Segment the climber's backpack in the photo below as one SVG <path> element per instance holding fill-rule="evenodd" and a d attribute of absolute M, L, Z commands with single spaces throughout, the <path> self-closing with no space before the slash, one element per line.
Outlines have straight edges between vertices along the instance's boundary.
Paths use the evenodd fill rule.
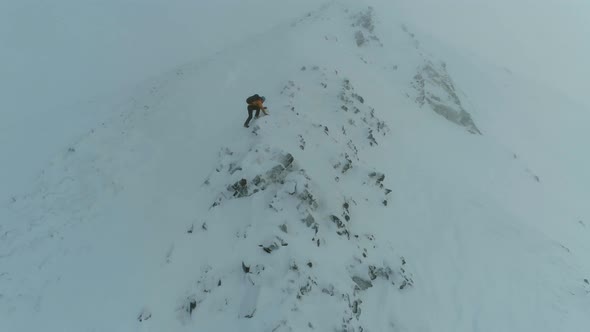
<path fill-rule="evenodd" d="M 259 100 L 262 98 L 257 94 L 251 96 L 246 99 L 247 104 L 251 104 L 258 100 Z"/>

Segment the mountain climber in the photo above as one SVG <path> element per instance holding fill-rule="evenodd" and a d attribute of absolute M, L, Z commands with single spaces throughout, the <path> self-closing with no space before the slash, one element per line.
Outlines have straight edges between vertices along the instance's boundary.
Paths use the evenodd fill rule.
<path fill-rule="evenodd" d="M 248 97 L 246 101 L 248 105 L 247 107 L 248 113 L 248 117 L 245 123 L 244 122 L 244 127 L 248 128 L 249 127 L 249 123 L 251 120 L 253 116 L 253 111 L 256 110 L 256 111 L 255 115 L 257 119 L 260 115 L 261 110 L 265 114 L 263 115 L 268 115 L 267 108 L 262 104 L 266 101 L 264 96 L 260 96 L 258 94 Z"/>

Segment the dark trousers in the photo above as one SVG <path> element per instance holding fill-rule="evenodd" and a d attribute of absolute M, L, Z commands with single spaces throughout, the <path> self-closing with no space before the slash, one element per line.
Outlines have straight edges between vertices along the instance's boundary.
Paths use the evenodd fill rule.
<path fill-rule="evenodd" d="M 248 109 L 248 117 L 244 125 L 244 126 L 248 127 L 249 123 L 253 117 L 253 111 L 256 110 L 255 116 L 258 117 L 260 117 L 259 116 L 261 109 L 255 106 L 253 106 L 249 105 L 247 109 Z"/>

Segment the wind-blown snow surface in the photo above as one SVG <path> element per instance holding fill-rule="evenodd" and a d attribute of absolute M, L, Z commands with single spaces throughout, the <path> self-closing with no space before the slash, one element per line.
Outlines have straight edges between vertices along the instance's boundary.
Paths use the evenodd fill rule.
<path fill-rule="evenodd" d="M 484 65 L 416 32 L 396 14 L 362 5 L 330 2 L 244 42 L 235 43 L 212 57 L 180 66 L 103 103 L 115 116 L 88 129 L 86 135 L 66 146 L 43 171 L 29 193 L 7 201 L 0 231 L 0 330 L 10 331 L 578 331 L 590 326 L 589 209 L 587 205 L 590 161 L 577 146 L 589 140 L 583 126 L 590 120 L 587 111 L 563 96 L 491 66 Z M 254 120 L 249 129 L 243 128 L 246 95 L 258 92 L 266 96 L 271 115 Z"/>

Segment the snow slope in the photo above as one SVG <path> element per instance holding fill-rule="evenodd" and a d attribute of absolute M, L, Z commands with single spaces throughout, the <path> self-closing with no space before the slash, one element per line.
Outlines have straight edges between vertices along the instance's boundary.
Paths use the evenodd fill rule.
<path fill-rule="evenodd" d="M 14 331 L 504 331 L 583 331 L 590 323 L 589 213 L 588 198 L 590 159 L 577 146 L 589 140 L 583 127 L 590 116 L 588 110 L 559 92 L 460 52 L 431 37 L 419 34 L 403 16 L 376 0 L 373 9 L 356 2 L 329 2 L 310 7 L 310 11 L 259 32 L 251 39 L 232 42 L 215 54 L 179 66 L 103 100 L 96 107 L 115 115 L 88 127 L 86 133 L 71 142 L 41 171 L 32 190 L 4 202 L 0 227 L 0 330 Z M 244 97 L 257 92 L 266 95 L 271 116 L 255 119 L 248 130 L 240 125 L 246 119 Z"/>

